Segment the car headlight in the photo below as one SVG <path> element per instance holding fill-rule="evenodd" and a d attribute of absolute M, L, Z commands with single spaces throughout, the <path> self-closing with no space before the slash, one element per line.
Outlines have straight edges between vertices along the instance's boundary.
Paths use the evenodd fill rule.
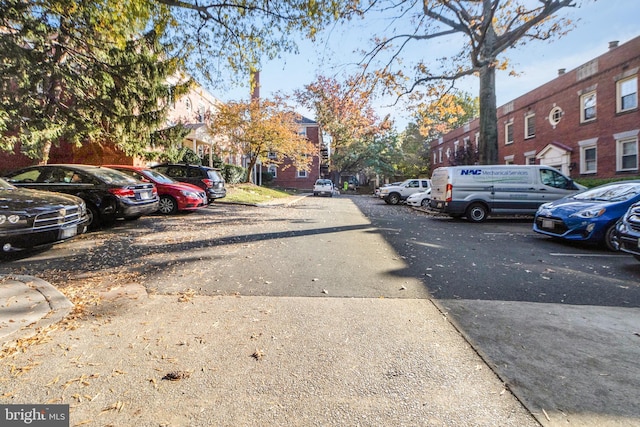
<path fill-rule="evenodd" d="M 184 190 L 180 192 L 186 197 L 196 198 L 200 197 L 194 192 Z"/>
<path fill-rule="evenodd" d="M 21 218 L 20 215 L 14 214 L 10 214 L 8 215 L 4 214 L 0 214 L 0 226 L 4 227 L 13 228 L 17 226 L 25 226 L 27 221 L 26 218 Z"/>
<path fill-rule="evenodd" d="M 597 208 L 592 208 L 586 209 L 571 215 L 576 217 L 588 219 L 592 218 L 596 218 L 601 216 L 606 212 L 606 208 L 596 207 Z"/>

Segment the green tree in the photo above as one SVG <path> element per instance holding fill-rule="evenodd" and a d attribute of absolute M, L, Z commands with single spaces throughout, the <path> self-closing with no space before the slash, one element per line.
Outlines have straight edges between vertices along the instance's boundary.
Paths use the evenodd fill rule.
<path fill-rule="evenodd" d="M 380 11 L 395 17 L 385 27 L 391 34 L 375 34 L 373 48 L 365 53 L 364 64 L 374 68 L 374 58 L 380 59 L 383 65 L 376 73 L 384 78 L 386 83 L 401 96 L 421 91 L 427 96 L 436 99 L 455 85 L 456 81 L 467 76 L 479 76 L 480 121 L 479 160 L 481 164 L 498 163 L 498 138 L 495 73 L 497 69 L 508 69 L 508 60 L 498 58 L 509 49 L 518 47 L 532 40 L 547 40 L 564 35 L 572 26 L 572 21 L 557 14 L 563 9 L 576 6 L 580 1 L 572 0 L 424 0 L 419 2 L 409 1 L 378 1 L 364 10 L 353 12 L 363 16 Z M 402 50 L 416 51 L 415 44 L 445 38 L 448 46 L 460 46 L 458 51 L 434 61 L 419 61 L 411 68 L 402 62 Z"/>
<path fill-rule="evenodd" d="M 403 176 L 410 177 L 430 176 L 430 168 L 429 149 L 427 141 L 420 131 L 420 126 L 416 123 L 409 123 L 400 136 L 403 156 L 402 160 L 398 162 L 398 172 Z"/>
<path fill-rule="evenodd" d="M 60 0 L 39 1 L 1 0 L 0 5 L 0 49 L 3 53 L 0 62 L 0 102 L 3 113 L 0 117 L 0 148 L 12 152 L 17 145 L 27 156 L 47 163 L 51 146 L 62 141 L 77 144 L 116 142 L 117 146 L 130 155 L 142 153 L 150 142 L 162 143 L 172 132 L 165 132 L 163 137 L 154 138 L 152 134 L 164 122 L 167 104 L 159 101 L 169 99 L 169 95 L 184 92 L 189 85 L 169 86 L 166 78 L 176 72 L 180 61 L 166 56 L 168 48 L 159 42 L 167 24 L 160 20 L 146 33 L 142 33 L 152 15 L 161 16 L 153 7 L 139 8 L 143 2 L 122 0 L 79 2 Z M 120 7 L 121 14 L 111 14 L 114 7 Z"/>

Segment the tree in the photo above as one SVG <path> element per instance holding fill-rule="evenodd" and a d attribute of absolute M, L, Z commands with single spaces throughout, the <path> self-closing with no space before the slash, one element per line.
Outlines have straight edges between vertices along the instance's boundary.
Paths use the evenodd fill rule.
<path fill-rule="evenodd" d="M 398 163 L 398 171 L 402 176 L 409 177 L 429 176 L 430 168 L 429 149 L 427 141 L 420 131 L 420 126 L 416 123 L 409 123 L 401 135 L 401 147 L 403 155 L 402 159 Z"/>
<path fill-rule="evenodd" d="M 356 172 L 355 167 L 359 164 L 360 154 L 364 152 L 362 144 L 367 141 L 372 141 L 384 134 L 391 128 L 391 123 L 387 117 L 381 120 L 377 117 L 371 104 L 372 98 L 372 88 L 367 81 L 353 77 L 347 78 L 343 84 L 334 78 L 319 76 L 316 81 L 295 92 L 295 96 L 298 102 L 314 111 L 316 119 L 325 133 L 329 135 L 331 142 L 331 150 L 330 169 L 339 176 L 344 172 Z"/>
<path fill-rule="evenodd" d="M 147 26 L 152 9 L 138 9 L 134 0 L 109 0 L 77 3 L 59 0 L 25 2 L 21 0 L 1 0 L 0 5 L 0 49 L 3 53 L 0 63 L 0 101 L 4 115 L 0 115 L 1 148 L 12 152 L 19 143 L 23 153 L 43 163 L 47 163 L 51 145 L 64 141 L 78 145 L 93 143 L 113 142 L 128 155 L 141 154 L 153 139 L 152 135 L 164 121 L 167 104 L 159 101 L 184 92 L 189 84 L 170 87 L 166 78 L 177 71 L 178 59 L 166 57 L 167 47 L 159 43 L 164 31 L 164 24 L 160 20 L 144 34 L 141 30 Z M 109 7 L 121 7 L 117 18 L 109 12 Z"/>
<path fill-rule="evenodd" d="M 389 37 L 380 34 L 376 35 L 374 48 L 365 54 L 365 62 L 371 67 L 374 58 L 382 56 L 384 52 L 390 52 L 391 58 L 377 74 L 387 76 L 387 81 L 399 95 L 408 95 L 422 87 L 427 95 L 436 98 L 465 76 L 479 75 L 480 119 L 479 160 L 481 164 L 498 163 L 498 137 L 495 76 L 496 69 L 506 69 L 508 61 L 498 59 L 507 49 L 517 47 L 531 40 L 548 40 L 565 34 L 571 26 L 571 20 L 556 16 L 561 9 L 576 6 L 576 0 L 424 0 L 420 2 L 409 1 L 375 2 L 378 8 L 388 13 L 394 10 L 398 11 L 394 24 L 386 27 L 398 31 Z M 428 41 L 445 37 L 449 46 L 459 42 L 462 48 L 456 53 L 432 63 L 418 62 L 413 69 L 413 76 L 407 68 L 394 69 L 402 51 L 409 48 L 412 42 Z M 404 32 L 404 28 L 411 28 L 411 32 Z"/>
<path fill-rule="evenodd" d="M 154 2 L 168 8 L 172 25 L 180 30 L 169 34 L 179 52 L 185 52 L 191 59 L 185 63 L 192 75 L 211 81 L 219 81 L 222 75 L 240 82 L 246 82 L 250 69 L 260 69 L 261 61 L 274 59 L 282 52 L 299 52 L 296 43 L 300 36 L 314 40 L 320 29 L 326 28 L 331 22 L 343 18 L 348 11 L 354 11 L 360 0 L 282 0 L 276 1 L 250 0 L 223 2 L 201 2 L 197 0 L 154 0 Z"/>
<path fill-rule="evenodd" d="M 265 164 L 291 166 L 301 170 L 309 170 L 313 156 L 318 154 L 319 147 L 314 146 L 305 136 L 299 134 L 299 122 L 300 116 L 279 100 L 254 99 L 248 102 L 231 102 L 220 105 L 219 110 L 213 118 L 210 128 L 211 132 L 222 136 L 227 139 L 233 153 L 241 153 L 248 157 L 246 182 L 251 181 L 253 168 L 260 161 Z"/>

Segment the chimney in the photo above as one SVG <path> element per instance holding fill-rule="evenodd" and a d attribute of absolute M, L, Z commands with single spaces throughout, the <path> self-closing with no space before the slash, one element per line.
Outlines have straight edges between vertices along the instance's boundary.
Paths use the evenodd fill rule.
<path fill-rule="evenodd" d="M 254 100 L 260 99 L 260 74 L 259 70 L 251 69 L 250 75 L 251 95 L 251 99 Z"/>
<path fill-rule="evenodd" d="M 558 76 L 565 74 L 566 70 L 565 68 L 562 68 L 558 69 Z"/>
<path fill-rule="evenodd" d="M 609 44 L 609 49 L 611 50 L 616 48 L 617 46 L 618 48 L 619 41 L 615 40 L 617 41 L 610 41 Z"/>

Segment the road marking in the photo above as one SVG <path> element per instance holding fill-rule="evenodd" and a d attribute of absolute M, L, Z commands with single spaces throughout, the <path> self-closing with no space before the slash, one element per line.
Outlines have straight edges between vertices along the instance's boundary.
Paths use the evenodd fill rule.
<path fill-rule="evenodd" d="M 561 256 L 572 257 L 618 257 L 621 255 L 611 254 L 580 254 L 560 253 L 550 253 L 551 256 L 556 256 L 563 257 Z"/>

